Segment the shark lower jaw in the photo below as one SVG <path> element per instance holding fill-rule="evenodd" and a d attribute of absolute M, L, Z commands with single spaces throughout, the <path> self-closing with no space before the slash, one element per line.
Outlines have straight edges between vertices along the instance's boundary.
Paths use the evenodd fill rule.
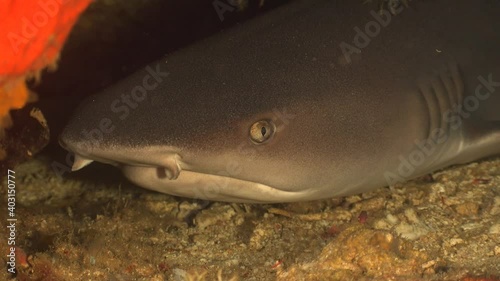
<path fill-rule="evenodd" d="M 302 201 L 307 200 L 311 195 L 309 191 L 285 191 L 260 183 L 245 180 L 233 177 L 199 172 L 188 170 L 183 170 L 176 179 L 172 180 L 159 176 L 157 168 L 153 167 L 135 166 L 122 166 L 122 171 L 125 177 L 133 183 L 144 188 L 172 195 L 191 198 L 214 201 L 234 202 L 245 203 L 272 203 Z"/>

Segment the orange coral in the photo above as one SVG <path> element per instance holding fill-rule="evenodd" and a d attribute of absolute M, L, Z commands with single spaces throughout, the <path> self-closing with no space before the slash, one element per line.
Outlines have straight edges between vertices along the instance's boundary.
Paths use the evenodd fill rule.
<path fill-rule="evenodd" d="M 7 118 L 10 109 L 18 109 L 23 107 L 28 98 L 28 90 L 26 86 L 24 78 L 14 79 L 8 80 L 2 84 L 0 84 L 0 117 L 2 117 L 0 120 L 0 127 L 5 128 L 10 126 L 11 124 L 10 118 Z"/>
<path fill-rule="evenodd" d="M 0 0 L 0 123 L 0 129 L 9 125 L 8 110 L 20 108 L 28 101 L 29 94 L 24 81 L 27 76 L 34 75 L 49 65 L 54 64 L 65 41 L 78 16 L 89 4 L 91 0 Z"/>

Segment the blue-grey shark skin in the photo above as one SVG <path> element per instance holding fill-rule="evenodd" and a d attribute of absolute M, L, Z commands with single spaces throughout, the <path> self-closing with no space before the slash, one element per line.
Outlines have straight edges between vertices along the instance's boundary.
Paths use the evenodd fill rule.
<path fill-rule="evenodd" d="M 500 153 L 500 107 L 500 2 L 488 0 L 474 1 L 414 1 L 395 16 L 385 12 L 381 15 L 355 0 L 303 0 L 290 3 L 267 14 L 169 55 L 102 92 L 87 99 L 76 111 L 60 138 L 61 145 L 76 154 L 74 171 L 95 160 L 120 167 L 128 179 L 142 187 L 174 195 L 221 201 L 270 203 L 314 200 L 358 193 L 423 175 L 450 165 L 464 163 Z M 253 124 L 266 124 L 266 128 L 253 130 Z"/>

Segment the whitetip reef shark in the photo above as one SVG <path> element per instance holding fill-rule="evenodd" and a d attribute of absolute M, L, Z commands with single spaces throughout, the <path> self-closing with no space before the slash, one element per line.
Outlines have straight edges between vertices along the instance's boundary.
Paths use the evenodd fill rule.
<path fill-rule="evenodd" d="M 218 201 L 263 203 L 305 201 L 355 194 L 421 176 L 451 165 L 465 163 L 500 153 L 500 1 L 487 0 L 427 1 L 412 1 L 409 6 L 397 5 L 388 10 L 373 10 L 374 6 L 354 0 L 297 0 L 166 56 L 96 95 L 88 97 L 79 107 L 60 137 L 61 146 L 75 153 L 74 171 L 95 161 L 116 165 L 130 181 L 142 187 L 173 195 Z"/>

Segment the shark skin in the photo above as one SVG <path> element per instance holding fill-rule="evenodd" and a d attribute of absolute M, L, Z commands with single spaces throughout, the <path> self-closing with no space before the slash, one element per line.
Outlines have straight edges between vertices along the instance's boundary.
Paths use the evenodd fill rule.
<path fill-rule="evenodd" d="M 500 13 L 500 2 L 488 0 L 470 1 L 412 1 L 410 5 L 379 11 L 358 1 L 322 0 L 312 1 L 298 0 L 287 4 L 255 19 L 205 39 L 156 61 L 100 93 L 89 97 L 79 107 L 60 136 L 61 145 L 75 154 L 74 171 L 96 161 L 110 164 L 120 168 L 126 178 L 141 187 L 172 195 L 218 201 L 264 203 L 306 201 L 354 194 L 418 177 L 446 167 L 500 154 Z"/>

